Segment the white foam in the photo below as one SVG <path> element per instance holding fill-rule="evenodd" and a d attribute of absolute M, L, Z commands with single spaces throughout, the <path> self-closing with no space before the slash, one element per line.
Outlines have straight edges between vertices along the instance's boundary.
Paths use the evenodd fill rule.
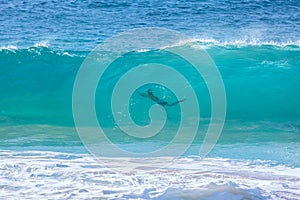
<path fill-rule="evenodd" d="M 75 57 L 77 55 L 67 52 L 63 52 L 62 55 L 70 57 Z"/>
<path fill-rule="evenodd" d="M 0 48 L 0 52 L 2 50 L 7 50 L 14 51 L 18 49 L 17 46 L 13 45 L 9 45 L 5 46 L 1 46 Z"/>
<path fill-rule="evenodd" d="M 152 50 L 150 49 L 141 49 L 136 52 L 142 52 L 140 53 L 144 52 L 147 52 Z"/>
<path fill-rule="evenodd" d="M 291 40 L 287 41 L 277 42 L 272 40 L 266 41 L 261 40 L 256 38 L 247 38 L 232 40 L 225 40 L 223 41 L 212 38 L 189 38 L 191 39 L 180 40 L 176 43 L 161 47 L 160 49 L 165 49 L 182 46 L 189 45 L 194 48 L 198 48 L 205 49 L 217 46 L 218 47 L 234 47 L 257 46 L 267 46 L 282 47 L 287 48 L 291 46 L 298 47 L 300 47 L 300 40 L 292 41 Z M 50 45 L 48 40 L 45 40 L 34 43 L 33 46 L 23 48 L 25 49 L 29 49 L 33 47 L 44 47 L 49 48 Z M 3 50 L 9 50 L 14 52 L 14 51 L 19 49 L 17 46 L 13 45 L 5 45 L 7 46 L 2 46 L 0 47 L 0 51 Z M 146 49 L 141 49 L 136 52 L 146 52 L 151 50 L 152 49 L 148 49 L 144 48 Z M 70 56 L 74 56 L 71 54 L 67 52 L 63 54 Z"/>
<path fill-rule="evenodd" d="M 176 47 L 188 45 L 191 45 L 195 43 L 196 41 L 197 43 L 197 39 L 184 39 L 186 40 L 181 40 L 173 44 L 169 44 L 171 45 L 161 47 L 161 49 L 166 49 Z"/>
<path fill-rule="evenodd" d="M 28 151 L 19 152 L 15 151 L 0 151 L 0 158 L 2 162 L 0 164 L 0 196 L 4 199 L 16 199 L 20 197 L 24 198 L 33 199 L 49 198 L 50 199 L 64 199 L 72 197 L 79 199 L 93 198 L 134 199 L 151 199 L 155 198 L 162 199 L 282 199 L 287 198 L 296 199 L 300 199 L 300 168 L 292 168 L 278 165 L 274 166 L 268 162 L 264 161 L 249 161 L 212 158 L 201 159 L 197 157 L 181 158 L 175 161 L 173 165 L 163 169 L 146 173 L 147 169 L 138 169 L 129 173 L 119 173 L 103 167 L 101 163 L 97 163 L 91 156 L 84 154 L 71 154 L 54 152 Z M 130 162 L 143 162 L 145 159 L 128 159 L 124 163 L 122 158 L 117 162 L 121 165 Z M 155 162 L 164 162 L 164 158 L 156 158 Z"/>
<path fill-rule="evenodd" d="M 35 43 L 34 42 L 34 47 L 49 47 L 49 41 L 40 41 Z"/>
<path fill-rule="evenodd" d="M 161 49 L 165 49 L 170 48 L 181 46 L 190 45 L 195 48 L 200 48 L 198 47 L 205 49 L 210 48 L 215 46 L 222 47 L 235 47 L 256 46 L 265 46 L 284 47 L 293 46 L 300 47 L 300 40 L 294 41 L 276 42 L 271 40 L 269 41 L 263 41 L 256 38 L 247 38 L 235 40 L 226 41 L 222 41 L 211 38 L 191 38 L 193 39 L 182 40 L 177 42 L 177 43 L 167 46 L 161 48 Z"/>

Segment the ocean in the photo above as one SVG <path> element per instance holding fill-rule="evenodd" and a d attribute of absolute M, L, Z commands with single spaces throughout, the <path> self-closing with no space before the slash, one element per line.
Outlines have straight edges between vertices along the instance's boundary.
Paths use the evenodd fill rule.
<path fill-rule="evenodd" d="M 295 0 L 227 1 L 208 0 L 194 1 L 134 1 L 130 0 L 118 1 L 67 0 L 63 1 L 49 0 L 44 1 L 22 0 L 0 1 L 0 199 L 186 199 L 300 199 L 300 6 L 300 2 Z M 210 66 L 207 72 L 195 67 L 198 63 Z"/>

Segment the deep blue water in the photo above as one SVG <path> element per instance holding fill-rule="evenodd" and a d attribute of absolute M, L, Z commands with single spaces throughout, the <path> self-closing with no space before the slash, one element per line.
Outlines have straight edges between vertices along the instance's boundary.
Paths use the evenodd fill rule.
<path fill-rule="evenodd" d="M 300 9 L 300 2 L 296 0 L 259 0 L 255 1 L 249 0 L 237 0 L 219 1 L 215 0 L 187 1 L 176 1 L 172 0 L 162 1 L 157 0 L 147 1 L 134 1 L 128 0 L 124 1 L 84 0 L 83 1 L 71 0 L 62 1 L 56 0 L 38 1 L 28 0 L 17 0 L 7 1 L 1 0 L 0 5 L 0 42 L 1 46 L 13 45 L 20 47 L 27 47 L 42 41 L 48 41 L 51 46 L 55 49 L 71 50 L 91 50 L 100 42 L 104 39 L 108 38 L 117 33 L 134 28 L 149 27 L 153 27 L 157 26 L 176 30 L 193 37 L 204 39 L 215 39 L 219 41 L 238 41 L 236 40 L 265 42 L 270 41 L 285 43 L 286 42 L 299 43 Z"/>

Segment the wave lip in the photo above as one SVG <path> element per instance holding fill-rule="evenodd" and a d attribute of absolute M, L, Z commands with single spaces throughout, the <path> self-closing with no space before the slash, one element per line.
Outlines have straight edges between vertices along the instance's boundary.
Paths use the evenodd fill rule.
<path fill-rule="evenodd" d="M 189 45 L 196 48 L 196 44 L 199 45 L 204 48 L 215 47 L 242 47 L 251 46 L 255 47 L 266 46 L 279 47 L 283 48 L 288 47 L 292 47 L 299 48 L 300 46 L 300 40 L 296 41 L 277 42 L 275 41 L 269 40 L 271 41 L 266 41 L 255 39 L 243 39 L 226 41 L 222 41 L 214 39 L 204 38 L 194 38 L 192 39 L 179 41 L 175 44 L 169 46 L 163 47 L 161 48 L 164 49 L 171 48 L 173 47 Z"/>
<path fill-rule="evenodd" d="M 300 48 L 300 40 L 274 41 L 276 40 L 263 40 L 255 38 L 247 38 L 232 40 L 218 40 L 213 38 L 209 38 L 193 37 L 195 38 L 184 40 L 180 40 L 174 44 L 169 46 L 162 47 L 161 49 L 165 49 L 174 47 L 190 45 L 195 47 L 195 44 L 201 45 L 203 48 L 207 47 L 211 47 L 215 46 L 220 47 L 234 47 L 257 46 L 262 46 L 285 47 L 296 47 Z M 48 40 L 42 40 L 38 42 L 36 42 L 30 46 L 24 47 L 23 45 L 22 47 L 11 44 L 0 46 L 0 52 L 3 50 L 9 50 L 13 51 L 18 50 L 26 50 L 34 48 L 42 48 L 55 49 L 55 47 L 50 45 L 50 41 Z M 70 50 L 67 49 L 63 50 L 59 50 L 61 51 L 70 52 L 74 52 L 74 50 L 68 49 Z M 141 49 L 141 50 L 137 52 L 144 52 L 149 51 L 151 50 L 145 49 Z M 87 49 L 86 52 L 88 52 Z"/>
<path fill-rule="evenodd" d="M 219 41 L 211 39 L 196 39 L 196 41 L 206 44 L 213 44 L 217 46 L 273 46 L 278 47 L 295 46 L 300 47 L 300 40 L 296 41 L 277 42 L 272 40 L 268 41 L 265 41 L 257 39 L 253 38 L 255 39 L 246 39 L 227 41 Z"/>
<path fill-rule="evenodd" d="M 8 50 L 13 51 L 18 49 L 18 47 L 13 45 L 8 45 L 4 46 L 1 46 L 0 48 L 0 52 L 3 50 Z"/>
<path fill-rule="evenodd" d="M 45 57 L 53 55 L 55 56 L 59 56 L 78 57 L 85 57 L 88 53 L 89 52 L 81 51 L 61 50 L 57 50 L 52 48 L 49 44 L 45 42 L 40 42 L 42 43 L 36 43 L 32 46 L 31 46 L 24 48 L 20 48 L 16 46 L 13 45 L 3 46 L 0 47 L 0 56 L 4 56 L 8 54 L 13 53 L 17 56 L 20 54 L 28 54 L 25 56 L 29 56 L 31 55 L 33 59 L 36 55 L 42 56 L 46 56 Z M 32 63 L 30 64 L 34 64 L 36 63 Z M 18 59 L 18 57 L 15 58 Z"/>
<path fill-rule="evenodd" d="M 34 43 L 34 47 L 49 47 L 49 41 L 42 41 Z"/>

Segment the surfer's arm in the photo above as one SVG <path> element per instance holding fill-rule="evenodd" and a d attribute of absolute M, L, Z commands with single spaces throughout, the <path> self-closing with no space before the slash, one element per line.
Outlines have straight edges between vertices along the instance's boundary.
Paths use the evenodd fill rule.
<path fill-rule="evenodd" d="M 149 96 L 145 93 L 138 92 L 139 95 L 143 97 L 147 97 Z"/>
<path fill-rule="evenodd" d="M 168 103 L 167 106 L 173 106 L 186 100 L 187 99 L 183 99 L 172 103 Z"/>

